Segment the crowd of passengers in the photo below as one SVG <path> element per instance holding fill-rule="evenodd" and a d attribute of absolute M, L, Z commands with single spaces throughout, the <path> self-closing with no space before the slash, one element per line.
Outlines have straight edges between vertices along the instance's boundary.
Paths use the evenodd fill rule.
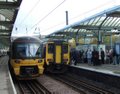
<path fill-rule="evenodd" d="M 71 58 L 71 62 L 73 65 L 73 62 L 75 66 L 76 65 L 79 63 L 88 63 L 89 65 L 93 65 L 93 66 L 97 65 L 106 64 L 111 64 L 115 65 L 119 64 L 120 58 L 120 56 L 116 53 L 114 49 L 106 50 L 106 52 L 101 48 L 100 47 L 100 52 L 99 52 L 95 49 L 94 48 L 92 52 L 92 50 L 88 48 L 87 51 L 81 50 L 80 51 L 73 49 L 71 51 L 71 56 L 70 54 Z"/>

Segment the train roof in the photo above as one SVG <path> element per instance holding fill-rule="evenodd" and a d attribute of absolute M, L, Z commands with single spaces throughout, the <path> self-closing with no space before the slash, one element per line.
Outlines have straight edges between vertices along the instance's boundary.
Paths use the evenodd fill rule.
<path fill-rule="evenodd" d="M 66 40 L 62 39 L 49 39 L 47 40 L 43 41 L 45 42 L 68 42 Z"/>
<path fill-rule="evenodd" d="M 52 43 L 59 44 L 64 43 L 68 43 L 68 42 L 62 39 L 61 40 L 59 39 L 49 39 L 51 40 L 46 40 L 42 42 L 43 44 Z"/>
<path fill-rule="evenodd" d="M 27 36 L 29 37 L 19 37 L 14 40 L 13 43 L 16 42 L 22 43 L 21 42 L 23 43 L 24 41 L 25 43 L 32 42 L 32 43 L 35 42 L 41 42 L 40 39 L 36 38 L 37 37 L 33 37 Z"/>

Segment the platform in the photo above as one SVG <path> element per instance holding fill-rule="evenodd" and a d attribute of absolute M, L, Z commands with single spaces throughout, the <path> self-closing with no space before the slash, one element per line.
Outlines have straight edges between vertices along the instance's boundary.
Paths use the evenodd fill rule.
<path fill-rule="evenodd" d="M 3 56 L 1 57 L 0 58 L 0 94 L 16 94 L 16 91 L 14 87 L 13 83 L 11 79 L 11 77 L 9 73 L 8 67 L 8 63 L 7 65 L 9 57 L 7 56 Z"/>
<path fill-rule="evenodd" d="M 70 65 L 76 67 L 77 67 L 88 70 L 99 72 L 107 74 L 115 75 L 116 76 L 120 76 L 120 64 L 118 65 L 109 64 L 105 64 L 97 65 L 98 66 L 89 65 L 86 63 L 79 63 L 76 65 Z"/>

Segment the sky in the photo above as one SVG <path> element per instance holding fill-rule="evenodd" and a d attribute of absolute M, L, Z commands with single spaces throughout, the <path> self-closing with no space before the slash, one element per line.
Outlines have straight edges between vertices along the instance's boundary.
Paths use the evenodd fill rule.
<path fill-rule="evenodd" d="M 32 35 L 39 34 L 43 35 L 47 35 L 56 31 L 66 26 L 66 11 L 68 11 L 68 23 L 69 25 L 79 21 L 83 19 L 87 18 L 106 9 L 116 5 L 120 5 L 120 0 L 23 0 L 20 7 L 15 23 L 12 32 L 12 36 L 17 36 Z"/>

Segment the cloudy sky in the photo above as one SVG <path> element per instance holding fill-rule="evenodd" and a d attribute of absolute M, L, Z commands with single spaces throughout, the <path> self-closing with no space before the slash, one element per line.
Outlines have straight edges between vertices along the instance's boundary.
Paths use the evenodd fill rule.
<path fill-rule="evenodd" d="M 68 11 L 69 20 L 69 24 L 72 24 L 76 22 L 86 18 L 99 12 L 116 5 L 120 5 L 120 0 L 23 0 L 22 4 L 21 4 L 19 12 L 16 20 L 14 26 L 12 33 L 12 36 L 28 35 L 39 34 L 43 35 L 47 35 L 66 26 L 66 15 L 65 11 Z"/>

